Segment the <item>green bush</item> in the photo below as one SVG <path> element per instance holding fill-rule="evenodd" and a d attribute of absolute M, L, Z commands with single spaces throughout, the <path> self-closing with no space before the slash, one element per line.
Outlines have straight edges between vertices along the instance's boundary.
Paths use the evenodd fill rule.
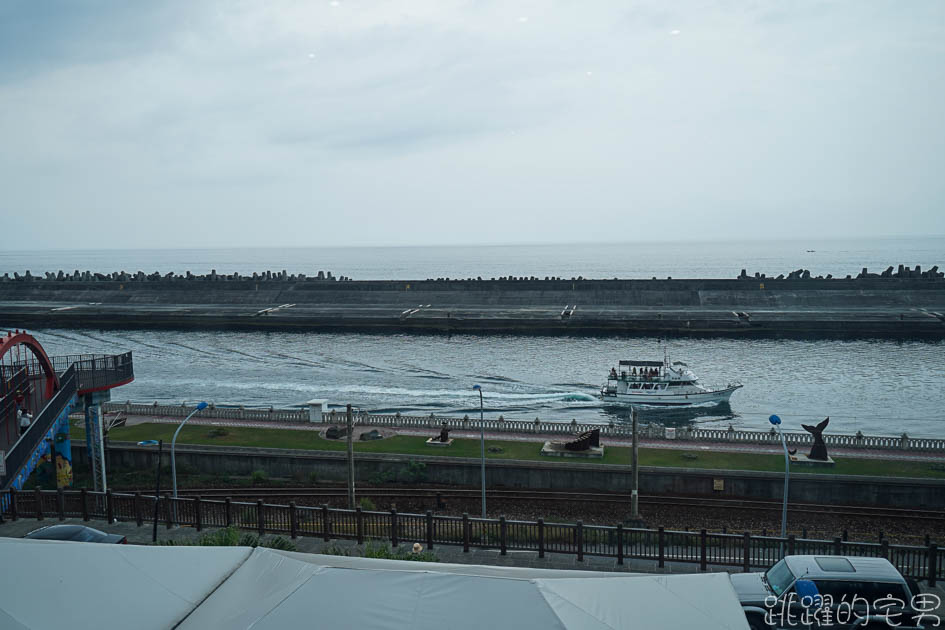
<path fill-rule="evenodd" d="M 360 500 L 359 504 L 362 510 L 369 511 L 376 511 L 376 506 L 372 500 L 368 497 L 364 497 Z"/>
<path fill-rule="evenodd" d="M 369 479 L 369 483 L 372 485 L 380 485 L 393 482 L 397 480 L 397 473 L 394 471 L 389 469 L 385 469 L 373 475 Z"/>
<path fill-rule="evenodd" d="M 414 483 L 424 481 L 427 475 L 426 470 L 426 463 L 421 461 L 410 460 L 406 466 L 401 470 L 400 477 L 401 480 L 407 483 Z"/>
<path fill-rule="evenodd" d="M 281 536 L 275 536 L 261 539 L 254 534 L 243 532 L 234 527 L 230 527 L 203 534 L 195 540 L 166 540 L 158 543 L 163 546 L 241 546 L 270 548 L 287 551 L 297 551 L 297 546 L 287 539 Z"/>
<path fill-rule="evenodd" d="M 320 552 L 325 555 L 346 556 L 350 556 L 350 550 L 337 544 L 333 543 L 323 548 Z"/>
<path fill-rule="evenodd" d="M 365 546 L 363 552 L 363 557 L 370 558 L 401 560 L 427 562 L 440 562 L 433 552 L 425 551 L 416 554 L 408 547 L 404 547 L 392 548 L 389 544 L 377 542 L 368 542 Z"/>
<path fill-rule="evenodd" d="M 261 470 L 256 470 L 251 473 L 251 480 L 254 485 L 259 484 L 266 483 L 269 479 L 267 471 Z"/>
<path fill-rule="evenodd" d="M 318 483 L 318 475 L 316 471 L 311 471 L 309 474 L 309 482 L 313 485 Z"/>

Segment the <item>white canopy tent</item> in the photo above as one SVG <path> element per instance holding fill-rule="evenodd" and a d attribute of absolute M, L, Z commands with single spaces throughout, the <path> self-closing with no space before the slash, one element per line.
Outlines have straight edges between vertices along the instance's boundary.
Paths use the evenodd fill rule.
<path fill-rule="evenodd" d="M 57 627 L 106 629 L 113 628 L 204 630 L 309 628 L 456 629 L 609 629 L 614 628 L 728 630 L 749 628 L 727 574 L 669 575 L 626 575 L 591 572 L 564 572 L 342 558 L 247 548 L 145 547 L 0 539 L 4 570 L 0 579 L 0 627 L 33 630 Z"/>

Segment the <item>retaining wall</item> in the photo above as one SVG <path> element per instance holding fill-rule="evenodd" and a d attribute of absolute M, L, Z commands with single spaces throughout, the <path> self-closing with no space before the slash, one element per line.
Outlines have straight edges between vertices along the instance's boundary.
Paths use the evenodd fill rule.
<path fill-rule="evenodd" d="M 935 509 L 945 509 L 945 480 L 792 473 L 789 501 L 830 505 L 880 505 L 889 507 Z M 313 471 L 322 480 L 346 480 L 346 459 L 344 453 L 226 447 L 181 446 L 176 449 L 177 469 L 216 475 L 248 475 L 262 469 L 274 478 L 300 476 L 306 480 Z M 488 460 L 486 468 L 486 482 L 489 487 L 630 492 L 630 468 L 612 465 Z M 776 500 L 782 497 L 784 476 L 779 473 L 640 467 L 640 493 Z M 363 484 L 386 473 L 397 473 L 412 460 L 425 462 L 426 483 L 474 487 L 480 484 L 480 460 L 434 456 L 402 456 L 358 453 L 356 457 L 356 481 Z M 109 468 L 153 470 L 156 464 L 157 450 L 130 444 L 113 444 L 108 447 L 107 459 Z M 73 442 L 73 465 L 87 465 L 84 445 Z M 717 481 L 721 481 L 722 490 L 716 490 Z"/>

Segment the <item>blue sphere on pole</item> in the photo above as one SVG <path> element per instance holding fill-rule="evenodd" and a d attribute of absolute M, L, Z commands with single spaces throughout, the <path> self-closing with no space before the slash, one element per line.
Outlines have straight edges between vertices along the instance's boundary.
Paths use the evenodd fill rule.
<path fill-rule="evenodd" d="M 775 415 L 771 415 L 769 418 L 769 422 L 773 425 L 780 425 L 782 421 L 781 420 L 779 416 Z"/>

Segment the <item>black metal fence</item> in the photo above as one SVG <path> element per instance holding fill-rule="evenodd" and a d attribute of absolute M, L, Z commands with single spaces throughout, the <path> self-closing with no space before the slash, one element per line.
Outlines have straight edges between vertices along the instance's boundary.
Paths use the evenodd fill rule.
<path fill-rule="evenodd" d="M 40 441 L 65 408 L 70 405 L 77 392 L 77 377 L 75 368 L 71 367 L 60 377 L 60 388 L 40 412 L 26 431 L 11 448 L 5 457 L 6 475 L 0 479 L 0 487 L 5 487 L 9 481 L 16 476 L 35 450 Z"/>
<path fill-rule="evenodd" d="M 839 537 L 829 540 L 739 534 L 680 531 L 566 523 L 496 519 L 419 514 L 322 507 L 265 504 L 262 500 L 244 502 L 163 495 L 158 502 L 159 520 L 170 529 L 176 516 L 176 523 L 198 529 L 231 526 L 264 534 L 319 537 L 324 540 L 347 539 L 362 543 L 368 540 L 385 540 L 396 546 L 402 543 L 423 542 L 428 550 L 438 545 L 462 546 L 465 552 L 472 548 L 497 548 L 504 556 L 509 549 L 535 551 L 542 558 L 547 552 L 573 555 L 581 562 L 585 556 L 614 557 L 619 565 L 629 558 L 656 561 L 661 568 L 668 562 L 693 563 L 705 571 L 709 565 L 729 566 L 744 571 L 769 568 L 780 559 L 782 553 L 885 557 L 906 577 L 929 580 L 930 586 L 945 578 L 945 551 L 934 544 L 919 546 L 844 541 Z M 50 517 L 136 521 L 139 526 L 154 519 L 154 495 L 85 491 L 48 491 L 18 492 L 10 490 L 6 515 L 13 519 Z"/>
<path fill-rule="evenodd" d="M 79 392 L 86 392 L 109 387 L 129 380 L 134 376 L 132 351 L 116 355 L 103 355 L 83 354 L 54 356 L 49 358 L 54 370 L 61 378 L 69 368 L 75 366 L 78 379 L 77 388 Z M 31 358 L 26 361 L 16 363 L 17 368 L 27 367 L 29 374 L 40 374 L 42 370 L 41 366 L 35 358 Z"/>

